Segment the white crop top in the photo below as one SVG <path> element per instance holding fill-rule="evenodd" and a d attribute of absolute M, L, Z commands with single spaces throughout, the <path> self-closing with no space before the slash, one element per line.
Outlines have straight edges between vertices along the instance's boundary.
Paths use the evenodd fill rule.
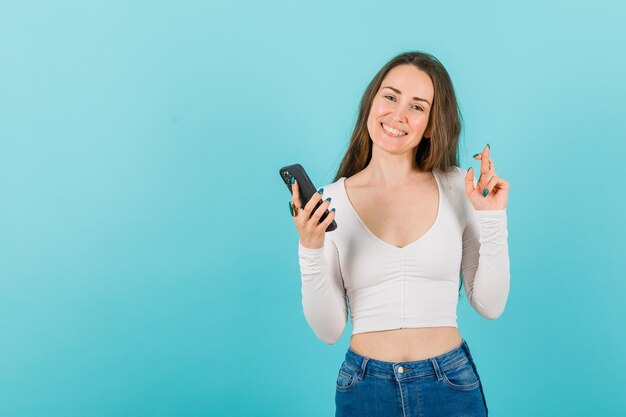
<path fill-rule="evenodd" d="M 347 312 L 349 306 L 353 329 L 352 334 L 395 329 L 446 326 L 457 327 L 456 312 L 460 278 L 471 306 L 482 316 L 489 319 L 496 319 L 502 314 L 508 297 L 510 280 L 506 210 L 475 210 L 465 194 L 465 170 L 455 167 L 449 174 L 437 169 L 433 170 L 439 192 L 439 205 L 436 219 L 430 228 L 419 238 L 401 249 L 376 237 L 363 223 L 348 199 L 343 177 L 331 184 L 324 185 L 323 198 L 332 197 L 330 208 L 336 207 L 335 220 L 338 228 L 325 234 L 325 243 L 323 248 L 305 248 L 299 240 L 298 254 L 302 285 L 302 301 L 305 318 L 318 338 L 329 344 L 335 343 L 342 335 L 347 322 Z"/>

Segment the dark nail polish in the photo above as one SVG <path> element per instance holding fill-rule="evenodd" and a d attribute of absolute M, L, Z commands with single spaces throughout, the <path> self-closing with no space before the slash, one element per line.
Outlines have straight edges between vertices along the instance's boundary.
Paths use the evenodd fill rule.
<path fill-rule="evenodd" d="M 331 198 L 329 197 L 325 200 L 327 201 L 331 201 Z"/>
<path fill-rule="evenodd" d="M 470 166 L 467 170 L 468 173 L 471 168 Z"/>
<path fill-rule="evenodd" d="M 490 145 L 487 143 L 488 148 L 490 149 Z"/>
<path fill-rule="evenodd" d="M 323 194 L 323 188 L 320 188 L 318 191 L 319 194 Z"/>
<path fill-rule="evenodd" d="M 291 200 L 289 203 L 289 207 L 291 215 L 293 216 L 293 210 Z"/>
<path fill-rule="evenodd" d="M 295 177 L 292 177 L 291 180 L 291 181 L 292 186 L 295 182 Z"/>
<path fill-rule="evenodd" d="M 332 208 L 331 211 L 335 211 L 335 208 Z"/>
<path fill-rule="evenodd" d="M 475 153 L 477 154 L 473 155 L 473 158 L 477 157 L 479 154 L 480 153 Z"/>
<path fill-rule="evenodd" d="M 485 188 L 483 191 L 483 195 L 485 198 L 488 194 L 488 189 Z"/>

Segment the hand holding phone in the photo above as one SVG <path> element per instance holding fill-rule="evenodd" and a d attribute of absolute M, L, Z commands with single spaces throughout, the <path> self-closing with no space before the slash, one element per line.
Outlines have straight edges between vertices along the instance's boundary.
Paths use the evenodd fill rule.
<path fill-rule="evenodd" d="M 328 208 L 331 202 L 328 200 L 323 200 L 323 196 L 319 194 L 304 169 L 299 163 L 281 168 L 279 172 L 283 180 L 292 193 L 292 203 L 299 208 L 297 216 L 293 217 L 298 231 L 302 245 L 308 248 L 320 248 L 324 246 L 325 232 L 334 230 L 338 227 L 334 220 L 335 214 L 334 209 L 329 212 Z"/>

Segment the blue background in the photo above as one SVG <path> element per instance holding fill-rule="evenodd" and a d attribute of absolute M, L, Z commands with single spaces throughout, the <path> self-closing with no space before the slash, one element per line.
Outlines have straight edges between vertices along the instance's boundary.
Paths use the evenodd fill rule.
<path fill-rule="evenodd" d="M 461 296 L 458 327 L 473 351 L 493 416 L 618 416 L 626 407 L 623 372 L 626 368 L 624 318 L 624 156 L 626 151 L 624 26 L 626 7 L 620 1 L 528 1 L 520 2 L 291 2 L 152 2 L 1 1 L 0 16 L 0 416 L 328 416 L 334 413 L 335 379 L 350 338 L 351 324 L 334 346 L 318 341 L 302 315 L 296 231 L 288 210 L 289 193 L 277 174 L 281 166 L 300 162 L 318 186 L 331 181 L 346 150 L 361 95 L 374 74 L 390 58 L 405 50 L 429 51 L 443 62 L 453 79 L 465 121 L 461 152 L 463 168 L 479 165 L 470 158 L 488 142 L 499 174 L 511 183 L 508 211 L 512 286 L 506 310 L 496 322 L 481 318 Z"/>

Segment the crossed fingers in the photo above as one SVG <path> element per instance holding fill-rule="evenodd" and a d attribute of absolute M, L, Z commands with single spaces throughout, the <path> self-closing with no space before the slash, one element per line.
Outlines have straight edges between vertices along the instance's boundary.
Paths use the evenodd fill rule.
<path fill-rule="evenodd" d="M 490 148 L 489 144 L 487 144 L 481 153 L 474 155 L 474 158 L 481 161 L 480 175 L 476 186 L 482 193 L 485 198 L 489 192 L 494 189 L 498 181 L 497 175 L 493 161 L 489 156 Z"/>

